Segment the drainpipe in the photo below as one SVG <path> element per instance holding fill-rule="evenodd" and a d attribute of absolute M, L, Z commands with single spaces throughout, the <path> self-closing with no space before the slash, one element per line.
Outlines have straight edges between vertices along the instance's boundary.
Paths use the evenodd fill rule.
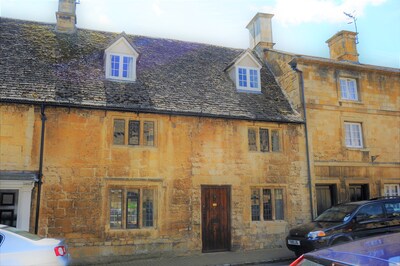
<path fill-rule="evenodd" d="M 41 106 L 41 122 L 42 120 L 41 127 L 41 133 L 40 152 L 39 165 L 38 178 L 37 185 L 38 189 L 37 194 L 36 211 L 35 222 L 35 234 L 38 234 L 39 217 L 40 205 L 41 195 L 41 191 L 43 172 L 43 163 L 44 143 L 45 123 L 46 119 L 45 110 L 45 106 L 43 103 Z"/>
<path fill-rule="evenodd" d="M 303 72 L 297 68 L 297 63 L 294 61 L 292 61 L 289 63 L 293 70 L 297 72 L 299 77 L 299 82 L 301 94 L 301 101 L 303 110 L 304 118 L 304 127 L 306 144 L 306 148 L 307 168 L 308 182 L 310 197 L 311 219 L 314 220 L 313 203 L 312 183 L 311 174 L 311 166 L 310 159 L 309 144 L 308 131 L 307 120 L 306 107 L 305 94 L 304 87 Z"/>

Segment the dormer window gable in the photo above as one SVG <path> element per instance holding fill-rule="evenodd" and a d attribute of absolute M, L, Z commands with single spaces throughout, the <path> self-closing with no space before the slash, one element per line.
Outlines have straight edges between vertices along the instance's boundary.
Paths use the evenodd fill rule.
<path fill-rule="evenodd" d="M 261 62 L 249 51 L 247 50 L 239 56 L 227 69 L 229 75 L 236 86 L 237 91 L 242 92 L 261 93 L 261 80 L 260 71 L 262 67 Z"/>
<path fill-rule="evenodd" d="M 106 78 L 112 80 L 132 82 L 136 81 L 136 65 L 137 59 L 139 54 L 130 43 L 127 39 L 126 35 L 123 32 L 105 51 L 105 72 Z"/>

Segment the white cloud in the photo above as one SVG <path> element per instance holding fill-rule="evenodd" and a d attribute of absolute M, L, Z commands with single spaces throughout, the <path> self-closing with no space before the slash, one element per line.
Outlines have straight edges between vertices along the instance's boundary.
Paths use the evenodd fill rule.
<path fill-rule="evenodd" d="M 316 23 L 323 22 L 343 22 L 349 20 L 342 12 L 353 13 L 357 17 L 362 16 L 366 7 L 370 5 L 379 5 L 385 2 L 387 0 L 340 0 L 342 1 L 334 0 L 277 0 L 275 6 L 263 6 L 262 11 L 275 14 L 274 20 L 275 19 L 285 25 L 292 24 L 298 24 L 308 22 Z"/>

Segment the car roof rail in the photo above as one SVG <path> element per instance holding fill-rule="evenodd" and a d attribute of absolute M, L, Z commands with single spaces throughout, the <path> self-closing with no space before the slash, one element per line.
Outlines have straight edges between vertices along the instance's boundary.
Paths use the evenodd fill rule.
<path fill-rule="evenodd" d="M 375 200 L 386 199 L 390 199 L 395 198 L 393 199 L 400 198 L 400 196 L 382 196 L 378 197 L 371 198 L 368 200 Z"/>

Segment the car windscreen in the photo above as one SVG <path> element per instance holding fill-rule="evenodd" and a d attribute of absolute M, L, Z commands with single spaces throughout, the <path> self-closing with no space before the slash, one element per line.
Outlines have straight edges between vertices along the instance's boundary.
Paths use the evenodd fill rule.
<path fill-rule="evenodd" d="M 37 235 L 33 234 L 30 233 L 22 230 L 17 229 L 13 227 L 4 227 L 2 229 L 13 233 L 35 241 L 42 239 L 42 238 Z"/>
<path fill-rule="evenodd" d="M 323 212 L 322 214 L 315 219 L 315 221 L 320 222 L 343 222 L 347 221 L 347 220 L 357 207 L 357 205 L 354 205 L 351 204 L 347 205 L 340 205 L 332 207 Z"/>

